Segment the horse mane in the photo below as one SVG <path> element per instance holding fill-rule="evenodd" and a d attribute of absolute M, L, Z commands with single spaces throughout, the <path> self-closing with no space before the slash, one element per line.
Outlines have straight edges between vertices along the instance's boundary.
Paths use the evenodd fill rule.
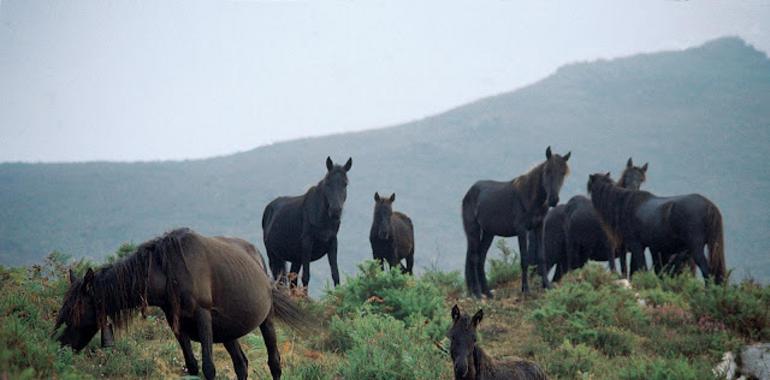
<path fill-rule="evenodd" d="M 630 224 L 639 205 L 653 196 L 651 193 L 641 190 L 632 190 L 619 187 L 610 180 L 600 180 L 591 188 L 591 199 L 594 206 L 603 220 L 615 233 L 608 235 L 616 239 L 615 235 L 617 234 L 621 236 L 630 231 Z"/>
<path fill-rule="evenodd" d="M 161 236 L 140 245 L 134 253 L 114 263 L 105 266 L 98 270 L 94 277 L 93 284 L 95 302 L 99 305 L 97 311 L 100 327 L 103 327 L 108 316 L 118 328 L 124 328 L 131 322 L 136 315 L 137 309 L 145 310 L 148 305 L 148 294 L 149 274 L 152 266 L 157 265 L 159 270 L 166 275 L 166 301 L 171 305 L 171 328 L 176 332 L 178 328 L 180 310 L 179 299 L 176 288 L 175 267 L 182 255 L 181 241 L 187 236 L 194 233 L 189 229 L 181 228 L 169 232 Z"/>
<path fill-rule="evenodd" d="M 531 206 L 535 204 L 537 199 L 541 194 L 542 188 L 542 172 L 545 167 L 545 160 L 532 168 L 526 173 L 517 177 L 512 180 L 512 185 L 526 201 L 526 206 Z"/>

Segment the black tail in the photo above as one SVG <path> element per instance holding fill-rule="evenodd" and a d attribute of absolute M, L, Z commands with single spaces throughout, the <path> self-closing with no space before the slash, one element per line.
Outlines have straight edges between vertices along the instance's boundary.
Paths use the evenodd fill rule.
<path fill-rule="evenodd" d="M 315 333 L 320 327 L 320 323 L 307 312 L 300 307 L 290 296 L 286 291 L 274 285 L 272 289 L 273 309 L 274 316 L 281 322 L 304 335 L 309 335 Z"/>
<path fill-rule="evenodd" d="M 713 275 L 717 284 L 721 284 L 725 280 L 726 267 L 724 253 L 724 242 L 722 217 L 720 212 L 716 205 L 710 204 L 709 210 L 707 214 L 707 237 L 706 242 L 709 248 L 709 270 Z"/>

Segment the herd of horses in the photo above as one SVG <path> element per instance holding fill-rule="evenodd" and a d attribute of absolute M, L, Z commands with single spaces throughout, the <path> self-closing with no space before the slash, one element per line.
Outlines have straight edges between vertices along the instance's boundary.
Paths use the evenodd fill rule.
<path fill-rule="evenodd" d="M 80 351 L 101 329 L 103 346 L 112 342 L 112 326 L 125 327 L 138 311 L 154 305 L 162 310 L 181 348 L 189 375 L 198 375 L 199 367 L 191 347 L 191 340 L 201 342 L 203 375 L 208 379 L 216 377 L 211 345 L 222 342 L 231 357 L 238 379 L 247 378 L 248 361 L 237 340 L 259 327 L 267 348 L 269 369 L 274 380 L 281 377 L 281 361 L 276 339 L 274 319 L 302 332 L 312 331 L 319 323 L 303 311 L 278 284 L 289 280 L 296 286 L 299 270 L 305 290 L 310 282 L 309 264 L 327 255 L 335 287 L 339 282 L 337 234 L 339 230 L 352 159 L 340 166 L 327 157 L 325 177 L 300 196 L 276 198 L 266 206 L 262 219 L 263 237 L 268 259 L 268 266 L 252 243 L 234 237 L 207 237 L 182 227 L 140 245 L 134 253 L 114 263 L 86 272 L 82 279 L 70 272 L 70 285 L 54 326 L 59 342 Z M 483 266 L 494 236 L 517 237 L 521 254 L 522 292 L 528 292 L 528 266 L 536 266 L 546 288 L 550 286 L 548 272 L 556 265 L 554 281 L 589 260 L 607 261 L 614 272 L 616 258 L 620 258 L 623 275 L 632 275 L 635 271 L 646 269 L 645 248 L 650 250 L 656 272 L 681 270 L 684 264 L 697 265 L 706 281 L 713 277 L 716 283 L 724 281 L 725 269 L 722 221 L 718 207 L 700 194 L 660 197 L 639 189 L 646 178 L 647 164 L 636 168 L 630 158 L 618 183 L 608 174 L 591 174 L 586 187 L 591 198 L 576 196 L 560 206 L 559 193 L 569 170 L 570 153 L 559 155 L 546 148 L 545 160 L 523 175 L 509 181 L 477 181 L 462 198 L 462 221 L 467 240 L 465 277 L 469 295 L 493 297 Z M 484 314 L 480 309 L 472 318 L 455 307 L 451 310 L 450 349 L 456 379 L 543 379 L 547 377 L 537 365 L 527 361 L 497 362 L 476 345 L 476 329 Z M 370 236 L 373 258 L 411 274 L 414 261 L 414 227 L 408 215 L 393 211 L 394 194 L 386 198 L 374 193 L 374 213 Z M 626 253 L 631 252 L 630 273 L 626 266 Z M 710 247 L 707 259 L 704 246 Z"/>

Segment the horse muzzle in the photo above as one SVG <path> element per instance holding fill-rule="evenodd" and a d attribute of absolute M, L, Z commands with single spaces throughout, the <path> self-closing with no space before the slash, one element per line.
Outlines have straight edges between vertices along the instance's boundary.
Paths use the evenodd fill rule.
<path fill-rule="evenodd" d="M 548 206 L 550 207 L 554 207 L 558 205 L 559 201 L 559 197 L 557 196 L 555 197 L 550 197 L 548 200 Z"/>

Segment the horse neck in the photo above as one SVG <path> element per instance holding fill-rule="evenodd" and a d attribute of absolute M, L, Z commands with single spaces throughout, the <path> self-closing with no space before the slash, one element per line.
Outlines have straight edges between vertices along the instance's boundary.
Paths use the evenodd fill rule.
<path fill-rule="evenodd" d="M 512 182 L 514 186 L 518 191 L 527 210 L 531 210 L 544 203 L 546 199 L 546 192 L 542 182 L 542 172 L 545 166 L 544 162 L 531 169 L 528 173 L 514 179 Z"/>
<path fill-rule="evenodd" d="M 104 322 L 105 317 L 110 317 L 117 326 L 123 327 L 131 318 L 135 309 L 147 306 L 147 287 L 148 265 L 146 252 L 137 252 L 126 258 L 104 268 L 97 273 L 94 279 L 94 293 L 101 321 Z"/>
<path fill-rule="evenodd" d="M 633 216 L 641 201 L 649 197 L 649 193 L 621 188 L 610 182 L 598 184 L 592 192 L 591 200 L 596 210 L 613 231 L 622 231 L 627 230 L 628 224 L 635 219 Z"/>
<path fill-rule="evenodd" d="M 488 356 L 484 350 L 477 345 L 474 345 L 474 351 L 472 357 L 472 365 L 474 369 L 474 379 L 482 380 L 483 379 L 492 378 L 494 367 L 494 361 Z"/>

